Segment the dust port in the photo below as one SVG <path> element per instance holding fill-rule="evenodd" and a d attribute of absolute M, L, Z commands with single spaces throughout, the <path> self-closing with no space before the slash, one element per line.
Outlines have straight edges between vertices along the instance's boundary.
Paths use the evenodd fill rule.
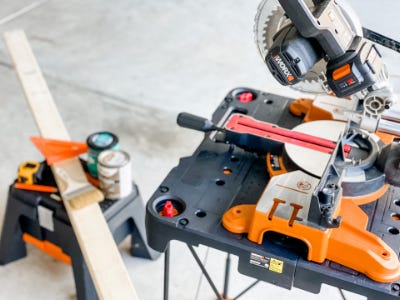
<path fill-rule="evenodd" d="M 233 93 L 234 98 L 240 102 L 245 103 L 249 103 L 257 99 L 257 94 L 251 90 L 247 89 L 236 89 Z"/>
<path fill-rule="evenodd" d="M 183 213 L 185 209 L 185 204 L 183 200 L 172 197 L 164 196 L 166 197 L 161 197 L 155 201 L 155 203 L 154 207 L 156 211 L 159 215 L 163 217 L 170 218 L 175 217 Z"/>
<path fill-rule="evenodd" d="M 393 235 L 398 235 L 400 233 L 399 229 L 398 229 L 395 227 L 390 227 L 386 230 L 389 230 L 387 231 Z"/>
<path fill-rule="evenodd" d="M 396 206 L 400 206 L 400 199 L 396 199 L 395 201 L 394 199 L 394 203 Z"/>

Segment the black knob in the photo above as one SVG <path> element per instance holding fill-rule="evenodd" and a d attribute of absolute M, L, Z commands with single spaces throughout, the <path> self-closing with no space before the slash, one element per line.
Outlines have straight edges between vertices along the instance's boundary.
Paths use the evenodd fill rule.
<path fill-rule="evenodd" d="M 209 120 L 205 118 L 188 113 L 183 112 L 178 115 L 177 120 L 177 124 L 182 127 L 191 129 L 203 132 L 207 132 L 219 129 Z"/>

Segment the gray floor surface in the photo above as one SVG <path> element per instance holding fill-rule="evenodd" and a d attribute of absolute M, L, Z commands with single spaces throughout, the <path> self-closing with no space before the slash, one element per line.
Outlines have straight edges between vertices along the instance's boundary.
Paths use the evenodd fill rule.
<path fill-rule="evenodd" d="M 175 123 L 177 112 L 186 111 L 209 117 L 227 91 L 238 86 L 247 86 L 287 94 L 292 92 L 278 87 L 269 75 L 253 43 L 253 20 L 259 0 L 243 1 L 121 0 L 117 1 L 95 0 L 42 0 L 0 0 L 0 32 L 20 28 L 26 31 L 67 127 L 74 140 L 84 140 L 88 134 L 100 130 L 109 130 L 118 134 L 123 148 L 131 154 L 134 179 L 140 187 L 143 200 L 148 199 L 170 169 L 177 164 L 180 157 L 190 155 L 202 138 L 201 134 L 179 128 Z M 38 134 L 13 70 L 4 44 L 0 41 L 0 131 L 2 138 L 0 180 L 0 221 L 3 219 L 8 185 L 14 180 L 19 162 L 42 158 L 29 141 L 29 136 Z M 0 268 L 0 299 L 74 299 L 74 284 L 70 268 L 29 246 L 29 257 Z M 171 281 L 171 299 L 195 299 L 196 290 L 199 289 L 198 299 L 215 299 L 204 278 L 199 286 L 200 272 L 185 246 L 175 241 L 172 245 L 173 274 Z M 149 261 L 130 257 L 127 252 L 128 244 L 126 240 L 121 246 L 122 256 L 141 298 L 150 300 L 162 298 L 163 260 Z M 366 26 L 400 40 L 400 28 L 397 13 L 400 9 L 400 3 L 387 0 L 373 1 L 350 0 Z M 242 299 L 342 299 L 336 288 L 325 286 L 317 296 L 297 289 L 289 291 L 261 282 Z M 211 275 L 222 288 L 224 253 L 201 246 L 199 252 L 202 259 L 206 258 Z M 400 69 L 399 56 L 389 51 L 384 51 L 397 90 L 400 82 Z M 234 295 L 254 279 L 232 272 L 231 294 Z M 346 292 L 347 299 L 364 299 L 359 296 Z"/>

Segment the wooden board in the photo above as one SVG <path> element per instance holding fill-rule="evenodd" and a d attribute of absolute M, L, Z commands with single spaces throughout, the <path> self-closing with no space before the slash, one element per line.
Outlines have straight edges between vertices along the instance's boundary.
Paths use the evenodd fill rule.
<path fill-rule="evenodd" d="M 133 300 L 138 299 L 137 295 L 105 219 L 98 204 L 93 203 L 81 209 L 72 209 L 70 201 L 71 195 L 75 195 L 88 184 L 81 165 L 77 157 L 53 165 L 52 169 L 65 206 L 96 289 L 99 298 L 106 300 Z M 4 37 L 16 69 L 18 76 L 42 137 L 54 139 L 69 140 L 69 135 L 59 114 L 49 90 L 23 31 L 14 31 L 5 33 Z M 74 187 L 70 182 L 71 178 L 77 183 Z"/>

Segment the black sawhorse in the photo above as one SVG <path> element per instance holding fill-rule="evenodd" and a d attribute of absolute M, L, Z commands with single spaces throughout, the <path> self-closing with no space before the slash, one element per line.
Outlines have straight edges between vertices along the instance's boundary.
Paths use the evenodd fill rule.
<path fill-rule="evenodd" d="M 27 256 L 26 245 L 22 235 L 27 234 L 37 240 L 47 242 L 62 249 L 63 255 L 69 256 L 73 270 L 77 296 L 77 300 L 93 300 L 98 299 L 92 280 L 62 202 L 51 199 L 49 194 L 44 193 L 20 190 L 11 185 L 9 191 L 7 206 L 0 242 L 0 264 L 4 265 Z M 154 259 L 160 254 L 148 247 L 146 238 L 144 220 L 144 207 L 138 190 L 135 185 L 130 196 L 115 201 L 105 200 L 100 205 L 117 245 L 131 233 L 132 237 L 130 254 L 134 256 L 150 259 Z"/>

